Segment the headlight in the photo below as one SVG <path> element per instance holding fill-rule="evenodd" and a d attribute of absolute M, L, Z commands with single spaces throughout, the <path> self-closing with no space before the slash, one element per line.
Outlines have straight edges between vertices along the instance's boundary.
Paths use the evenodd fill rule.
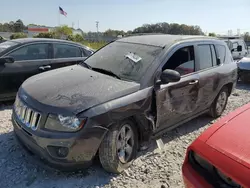
<path fill-rule="evenodd" d="M 206 160 L 202 157 L 196 153 L 192 151 L 191 153 L 190 151 L 190 156 L 191 160 L 195 162 L 197 164 L 204 169 L 209 171 L 213 169 L 213 166 Z"/>
<path fill-rule="evenodd" d="M 72 116 L 54 115 L 50 114 L 47 119 L 45 126 L 46 129 L 55 130 L 55 131 L 70 132 L 74 132 L 79 130 L 82 128 L 86 121 L 86 119 L 79 119 L 76 117 Z"/>
<path fill-rule="evenodd" d="M 215 181 L 217 186 L 214 187 L 230 187 L 241 188 L 241 186 L 235 182 L 229 177 L 228 177 L 225 175 L 215 167 L 202 157 L 196 153 L 192 151 L 189 154 L 189 159 L 191 163 L 195 166 L 197 166 L 197 165 L 202 168 L 202 169 L 206 171 L 206 173 L 202 175 L 210 179 L 209 176 L 212 177 L 216 178 L 211 180 L 214 181 Z M 213 175 L 216 174 L 216 176 Z"/>
<path fill-rule="evenodd" d="M 229 177 L 228 177 L 222 173 L 222 172 L 217 169 L 216 170 L 216 171 L 218 175 L 221 179 L 221 180 L 232 187 L 239 188 L 241 188 L 241 186 L 235 182 Z"/>
<path fill-rule="evenodd" d="M 79 119 L 75 117 L 68 116 L 58 115 L 58 120 L 59 118 L 60 122 L 62 125 L 63 126 L 67 128 L 74 129 L 72 130 L 77 130 L 80 126 L 81 123 Z"/>

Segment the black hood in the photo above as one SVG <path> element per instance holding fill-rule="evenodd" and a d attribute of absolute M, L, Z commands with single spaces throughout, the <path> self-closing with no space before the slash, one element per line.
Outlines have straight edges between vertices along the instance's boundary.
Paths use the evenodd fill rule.
<path fill-rule="evenodd" d="M 19 96 L 25 94 L 29 98 L 43 106 L 47 109 L 44 111 L 50 111 L 55 113 L 59 111 L 64 111 L 68 113 L 76 114 L 97 105 L 135 92 L 140 89 L 140 84 L 132 82 L 123 81 L 110 76 L 93 71 L 83 67 L 80 65 L 71 66 L 50 71 L 40 74 L 34 76 L 26 80 L 21 86 Z M 37 107 L 37 105 L 33 107 Z"/>

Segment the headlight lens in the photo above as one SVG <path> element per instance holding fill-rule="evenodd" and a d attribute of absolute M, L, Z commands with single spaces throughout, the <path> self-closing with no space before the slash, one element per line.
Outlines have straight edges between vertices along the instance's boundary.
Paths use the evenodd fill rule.
<path fill-rule="evenodd" d="M 196 163 L 203 168 L 207 170 L 211 170 L 213 167 L 210 163 L 201 157 L 201 156 L 194 152 L 191 152 L 191 156 Z"/>
<path fill-rule="evenodd" d="M 228 177 L 222 173 L 222 172 L 217 169 L 216 170 L 216 171 L 218 175 L 221 179 L 221 180 L 232 187 L 238 188 L 242 187 L 240 185 L 235 182 L 229 177 Z"/>
<path fill-rule="evenodd" d="M 193 164 L 196 163 L 196 165 L 198 164 L 202 169 L 206 170 L 207 174 L 213 176 L 214 173 L 216 173 L 216 180 L 218 184 L 221 187 L 228 187 L 229 184 L 231 186 L 229 187 L 241 188 L 241 186 L 235 182 L 229 177 L 228 177 L 225 175 L 215 167 L 202 157 L 198 154 L 192 151 L 191 150 L 189 157 Z M 224 185 L 226 184 L 227 186 Z"/>
<path fill-rule="evenodd" d="M 80 130 L 83 126 L 85 124 L 86 120 L 84 117 L 84 119 L 80 119 L 76 117 L 72 116 L 54 115 L 50 114 L 47 119 L 45 126 L 46 129 L 55 130 L 55 131 L 70 132 L 74 132 Z"/>
<path fill-rule="evenodd" d="M 74 129 L 72 130 L 77 130 L 79 127 L 81 123 L 79 119 L 75 117 L 68 116 L 58 115 L 58 118 L 60 122 L 62 125 L 63 126 L 67 128 Z"/>
<path fill-rule="evenodd" d="M 213 170 L 213 165 L 212 165 L 206 160 L 198 154 L 192 151 L 189 153 L 190 155 L 191 160 L 197 164 L 204 169 L 209 171 Z"/>

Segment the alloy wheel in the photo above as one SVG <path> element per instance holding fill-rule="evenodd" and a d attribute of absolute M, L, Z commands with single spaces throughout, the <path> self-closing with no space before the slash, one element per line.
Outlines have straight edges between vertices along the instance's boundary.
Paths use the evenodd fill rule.
<path fill-rule="evenodd" d="M 119 160 L 123 163 L 127 163 L 130 160 L 133 153 L 134 143 L 135 145 L 134 138 L 134 133 L 130 125 L 128 124 L 126 124 L 122 126 L 118 134 L 116 148 L 117 146 L 117 152 Z"/>

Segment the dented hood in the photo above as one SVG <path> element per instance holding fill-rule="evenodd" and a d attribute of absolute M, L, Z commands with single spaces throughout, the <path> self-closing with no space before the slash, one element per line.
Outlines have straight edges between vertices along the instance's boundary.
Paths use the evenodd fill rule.
<path fill-rule="evenodd" d="M 221 127 L 213 134 L 210 137 L 206 142 L 207 144 L 215 149 L 220 152 L 231 158 L 244 164 L 250 168 L 250 115 L 250 109 L 247 110 L 237 115 L 236 116 Z"/>
<path fill-rule="evenodd" d="M 71 66 L 50 71 L 40 74 L 34 76 L 26 80 L 23 84 L 20 89 L 20 93 L 23 93 L 33 100 L 42 105 L 46 106 L 47 112 L 50 106 L 51 107 L 50 111 L 63 110 L 76 114 L 97 105 L 135 92 L 140 89 L 140 84 L 132 82 L 123 81 L 110 76 L 93 71 L 83 67 L 80 65 Z"/>

